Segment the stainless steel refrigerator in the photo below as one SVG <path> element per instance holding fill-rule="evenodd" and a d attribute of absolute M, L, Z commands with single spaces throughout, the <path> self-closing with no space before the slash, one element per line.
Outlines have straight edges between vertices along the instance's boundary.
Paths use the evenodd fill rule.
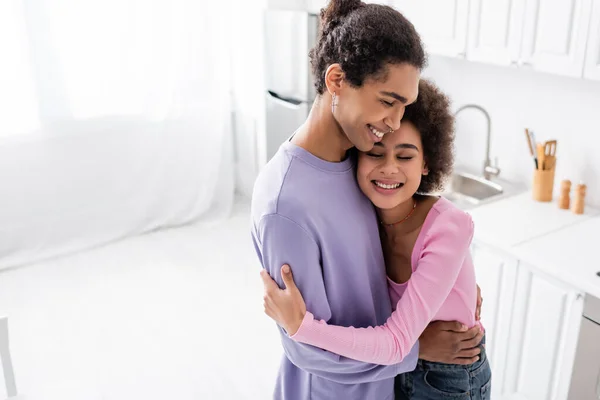
<path fill-rule="evenodd" d="M 266 101 L 266 156 L 269 161 L 284 141 L 289 139 L 307 117 L 315 97 L 315 92 L 308 54 L 316 42 L 319 26 L 319 19 L 317 15 L 301 11 L 277 10 L 266 10 L 265 15 L 265 51 L 266 59 L 265 63 Z"/>

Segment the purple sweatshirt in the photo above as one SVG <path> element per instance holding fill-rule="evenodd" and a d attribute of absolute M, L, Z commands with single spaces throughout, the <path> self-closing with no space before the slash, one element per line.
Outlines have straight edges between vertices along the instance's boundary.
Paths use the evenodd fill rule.
<path fill-rule="evenodd" d="M 286 263 L 291 266 L 296 283 L 315 318 L 335 325 L 361 327 L 384 325 L 391 312 L 384 262 L 374 207 L 357 186 L 352 160 L 348 159 L 337 164 L 322 160 L 287 141 L 261 172 L 255 184 L 251 210 L 253 240 L 257 254 L 263 266 L 282 288 L 283 283 L 280 273 L 281 266 Z M 331 399 L 360 400 L 368 399 L 381 400 L 393 399 L 394 376 L 414 369 L 418 355 L 418 343 L 400 364 L 384 366 L 355 361 L 293 340 L 279 327 L 284 351 L 273 399 L 296 400 L 327 400 Z"/>

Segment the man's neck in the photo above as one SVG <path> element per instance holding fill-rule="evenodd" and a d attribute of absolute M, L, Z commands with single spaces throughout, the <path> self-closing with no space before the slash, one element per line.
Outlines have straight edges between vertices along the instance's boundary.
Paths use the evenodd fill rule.
<path fill-rule="evenodd" d="M 292 139 L 291 142 L 309 152 L 319 158 L 331 162 L 341 162 L 345 157 L 347 152 L 352 146 L 331 113 L 330 106 L 326 105 L 323 98 L 317 98 L 313 104 L 312 108 L 308 117 L 304 124 L 300 127 Z"/>

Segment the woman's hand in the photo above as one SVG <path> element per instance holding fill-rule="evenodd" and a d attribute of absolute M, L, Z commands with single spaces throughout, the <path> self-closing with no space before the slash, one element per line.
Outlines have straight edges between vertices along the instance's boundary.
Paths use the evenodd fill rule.
<path fill-rule="evenodd" d="M 285 289 L 281 290 L 277 284 L 264 269 L 260 273 L 263 281 L 265 293 L 263 297 L 265 313 L 285 329 L 289 336 L 293 336 L 298 330 L 303 320 L 306 313 L 306 306 L 302 296 L 294 281 L 290 267 L 285 264 L 281 269 L 281 274 L 285 285 Z"/>

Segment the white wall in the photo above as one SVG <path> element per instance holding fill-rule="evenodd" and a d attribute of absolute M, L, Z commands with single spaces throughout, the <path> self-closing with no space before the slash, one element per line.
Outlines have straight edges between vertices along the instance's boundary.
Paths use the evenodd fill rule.
<path fill-rule="evenodd" d="M 505 179 L 525 184 L 530 188 L 533 163 L 528 151 L 524 134 L 524 128 L 534 129 L 538 140 L 558 139 L 555 190 L 557 194 L 561 179 L 569 179 L 574 183 L 581 181 L 588 184 L 586 202 L 600 206 L 600 82 L 569 78 L 527 70 L 521 70 L 435 56 L 431 56 L 429 66 L 423 75 L 434 80 L 451 98 L 454 110 L 466 103 L 475 103 L 482 106 L 490 113 L 492 120 L 491 158 L 498 157 L 501 175 Z M 457 163 L 481 169 L 485 152 L 485 120 L 477 110 L 465 110 L 457 118 Z"/>

